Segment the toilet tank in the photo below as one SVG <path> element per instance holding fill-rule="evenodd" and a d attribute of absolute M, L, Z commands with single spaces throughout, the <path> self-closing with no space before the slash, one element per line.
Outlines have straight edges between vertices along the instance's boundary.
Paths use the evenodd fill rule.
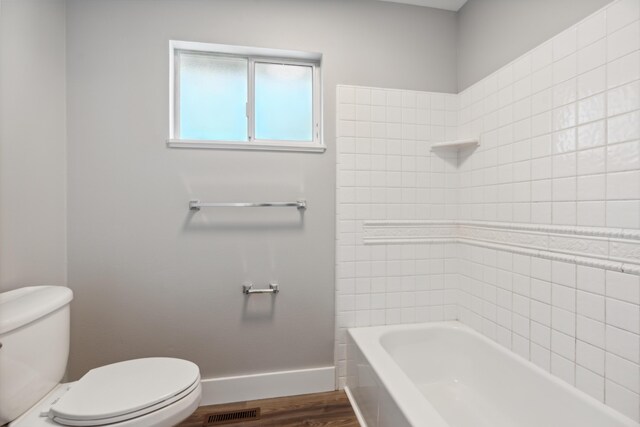
<path fill-rule="evenodd" d="M 36 403 L 57 385 L 62 379 L 66 369 L 69 350 L 70 316 L 69 304 L 74 296 L 69 288 L 57 286 L 33 286 L 0 293 L 0 426 L 16 418 Z"/>

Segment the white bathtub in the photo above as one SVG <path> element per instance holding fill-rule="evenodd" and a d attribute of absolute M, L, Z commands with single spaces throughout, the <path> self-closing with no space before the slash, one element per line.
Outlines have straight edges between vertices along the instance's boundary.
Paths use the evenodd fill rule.
<path fill-rule="evenodd" d="M 350 329 L 348 335 L 347 390 L 359 415 L 368 427 L 402 427 L 406 426 L 449 427 L 600 427 L 639 426 L 636 422 L 622 415 L 458 322 L 433 323 Z"/>

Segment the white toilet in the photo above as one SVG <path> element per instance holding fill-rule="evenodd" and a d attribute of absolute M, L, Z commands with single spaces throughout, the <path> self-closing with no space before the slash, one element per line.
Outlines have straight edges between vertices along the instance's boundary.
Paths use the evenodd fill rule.
<path fill-rule="evenodd" d="M 92 426 L 127 427 L 172 427 L 195 411 L 201 399 L 200 369 L 193 362 L 172 358 L 145 358 L 116 363 L 91 370 L 77 382 L 60 384 L 66 368 L 69 349 L 69 304 L 74 296 L 69 288 L 55 286 L 33 286 L 0 293 L 0 426 L 8 422 L 10 427 Z"/>

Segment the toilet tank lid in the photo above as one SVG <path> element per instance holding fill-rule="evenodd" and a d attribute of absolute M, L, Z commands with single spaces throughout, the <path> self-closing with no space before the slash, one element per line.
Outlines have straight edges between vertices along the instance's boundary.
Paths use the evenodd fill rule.
<path fill-rule="evenodd" d="M 0 293 L 0 334 L 6 333 L 30 323 L 49 314 L 66 305 L 73 299 L 73 292 L 68 288 L 60 286 L 31 286 Z"/>

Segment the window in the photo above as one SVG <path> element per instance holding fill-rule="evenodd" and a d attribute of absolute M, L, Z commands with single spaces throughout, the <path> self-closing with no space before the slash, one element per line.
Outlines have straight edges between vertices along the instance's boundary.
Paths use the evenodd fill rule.
<path fill-rule="evenodd" d="M 311 53 L 187 42 L 171 41 L 170 46 L 171 59 L 170 94 L 171 119 L 169 147 L 194 147 L 307 151 L 324 151 L 321 136 L 321 116 L 320 55 Z"/>

